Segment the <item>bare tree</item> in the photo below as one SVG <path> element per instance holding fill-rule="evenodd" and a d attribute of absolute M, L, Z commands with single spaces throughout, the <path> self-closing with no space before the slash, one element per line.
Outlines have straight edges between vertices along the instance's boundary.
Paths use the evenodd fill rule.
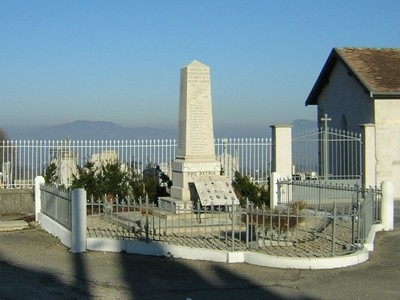
<path fill-rule="evenodd" d="M 3 185 L 3 176 L 6 176 L 3 174 L 4 168 L 3 162 L 6 152 L 7 154 L 7 149 L 5 153 L 4 145 L 3 141 L 9 140 L 8 139 L 8 137 L 6 131 L 1 128 L 0 129 L 0 189 Z"/>
<path fill-rule="evenodd" d="M 6 131 L 1 128 L 0 129 L 0 141 L 4 141 L 9 139 L 8 138 Z"/>

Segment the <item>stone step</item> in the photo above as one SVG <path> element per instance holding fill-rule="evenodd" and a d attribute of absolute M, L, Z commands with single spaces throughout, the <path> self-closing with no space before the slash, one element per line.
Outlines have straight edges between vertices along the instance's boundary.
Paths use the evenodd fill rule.
<path fill-rule="evenodd" d="M 22 230 L 28 228 L 28 223 L 22 220 L 15 220 L 11 221 L 0 221 L 0 232 L 9 231 Z"/>

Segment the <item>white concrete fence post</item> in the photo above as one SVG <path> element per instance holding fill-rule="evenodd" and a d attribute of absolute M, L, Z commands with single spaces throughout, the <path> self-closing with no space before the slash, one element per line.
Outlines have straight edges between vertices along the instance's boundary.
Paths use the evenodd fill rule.
<path fill-rule="evenodd" d="M 271 125 L 272 131 L 272 140 L 273 144 L 272 153 L 272 172 L 276 172 L 280 174 L 282 178 L 292 178 L 292 171 L 293 167 L 292 162 L 292 125 Z"/>
<path fill-rule="evenodd" d="M 71 229 L 71 252 L 76 253 L 85 252 L 87 248 L 87 236 L 86 232 L 87 228 L 86 215 L 86 190 L 82 188 L 72 190 L 72 195 L 71 201 L 72 209 L 72 213 L 71 220 L 72 218 Z"/>
<path fill-rule="evenodd" d="M 281 191 L 278 189 L 277 180 L 282 179 L 291 179 L 292 177 L 293 166 L 292 157 L 292 125 L 271 125 L 272 131 L 272 141 L 273 145 L 272 150 L 272 172 L 270 180 L 271 189 L 270 192 L 270 207 L 273 208 L 278 204 L 278 196 Z M 286 201 L 291 201 L 292 193 L 292 188 L 287 189 Z"/>
<path fill-rule="evenodd" d="M 278 203 L 279 195 L 279 190 L 278 181 L 280 178 L 280 174 L 276 172 L 272 172 L 270 175 L 270 208 L 272 209 L 276 207 Z"/>
<path fill-rule="evenodd" d="M 384 181 L 381 185 L 382 195 L 382 201 L 381 218 L 384 232 L 385 231 L 394 230 L 394 188 L 393 183 L 388 181 Z"/>
<path fill-rule="evenodd" d="M 364 157 L 363 168 L 364 166 L 363 173 L 363 185 L 366 187 L 373 186 L 374 188 L 377 184 L 376 173 L 376 165 L 377 163 L 376 158 L 375 143 L 376 145 L 375 136 L 375 124 L 363 124 L 359 126 L 363 127 L 363 138 L 364 136 L 363 145 Z"/>
<path fill-rule="evenodd" d="M 41 194 L 40 185 L 44 184 L 45 182 L 44 177 L 40 176 L 36 176 L 35 179 L 35 188 L 34 192 L 35 204 L 35 219 L 36 223 L 38 220 L 38 216 L 41 209 Z"/>

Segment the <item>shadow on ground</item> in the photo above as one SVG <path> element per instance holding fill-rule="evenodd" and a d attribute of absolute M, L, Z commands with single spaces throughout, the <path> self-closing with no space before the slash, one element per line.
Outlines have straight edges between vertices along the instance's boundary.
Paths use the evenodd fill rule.
<path fill-rule="evenodd" d="M 72 254 L 65 247 L 42 244 L 46 239 L 42 236 L 47 234 L 36 229 L 32 229 L 17 233 L 1 233 L 6 237 L 7 247 L 0 246 L 0 299 L 7 299 L 118 299 L 252 299 L 287 299 L 267 288 L 268 283 L 260 285 L 248 278 L 243 277 L 229 270 L 229 264 L 181 260 L 163 257 L 151 257 L 118 253 L 91 252 Z M 39 232 L 39 239 L 30 239 L 24 246 L 32 249 L 31 254 L 26 250 L 19 253 L 8 253 L 12 247 L 13 234 L 15 242 L 19 242 L 27 235 L 34 235 Z M 30 259 L 36 259 L 35 263 L 29 264 Z M 50 243 L 58 242 L 51 238 Z"/>
<path fill-rule="evenodd" d="M 378 233 L 375 251 L 371 253 L 371 260 L 363 264 L 341 269 L 312 271 L 308 270 L 283 270 L 259 267 L 245 264 L 230 264 L 185 260 L 172 258 L 143 256 L 118 253 L 91 252 L 72 254 L 55 238 L 41 230 L 35 229 L 0 233 L 0 299 L 7 299 L 183 299 L 219 299 L 336 299 L 377 298 L 386 299 L 398 297 L 400 291 L 398 283 L 400 278 L 398 247 L 400 242 L 400 231 L 397 227 L 400 223 L 400 202 L 395 202 L 395 231 Z"/>

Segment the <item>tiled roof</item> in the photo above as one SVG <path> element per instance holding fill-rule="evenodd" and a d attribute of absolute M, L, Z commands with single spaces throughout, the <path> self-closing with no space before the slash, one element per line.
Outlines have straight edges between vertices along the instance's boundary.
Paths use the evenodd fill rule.
<path fill-rule="evenodd" d="M 388 48 L 335 48 L 339 55 L 355 73 L 356 76 L 365 83 L 371 92 L 378 93 L 383 93 L 400 92 L 400 49 Z"/>
<path fill-rule="evenodd" d="M 370 93 L 372 97 L 376 99 L 381 98 L 389 98 L 400 99 L 400 49 L 392 48 L 334 48 L 330 54 L 306 101 L 306 105 L 317 105 L 318 99 L 325 85 L 329 83 L 329 78 L 336 63 L 340 61 L 348 68 L 349 74 L 355 77 L 365 89 L 365 91 Z"/>

